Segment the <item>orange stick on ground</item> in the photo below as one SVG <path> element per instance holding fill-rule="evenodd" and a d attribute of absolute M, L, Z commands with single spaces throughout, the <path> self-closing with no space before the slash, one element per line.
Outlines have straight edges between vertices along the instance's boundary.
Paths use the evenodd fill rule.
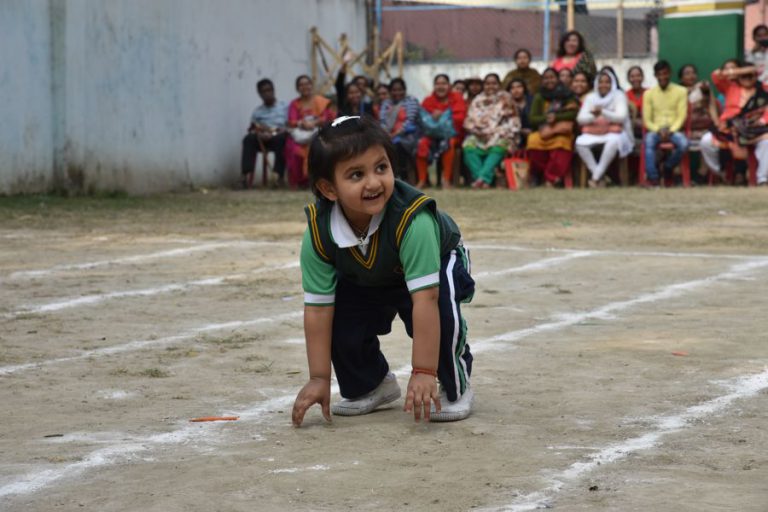
<path fill-rule="evenodd" d="M 192 422 L 200 422 L 221 421 L 234 421 L 239 419 L 239 417 L 233 416 L 210 416 L 206 417 L 193 418 L 188 421 Z"/>
<path fill-rule="evenodd" d="M 672 355 L 677 356 L 688 356 L 689 354 L 688 352 L 682 351 L 676 351 L 672 352 Z"/>

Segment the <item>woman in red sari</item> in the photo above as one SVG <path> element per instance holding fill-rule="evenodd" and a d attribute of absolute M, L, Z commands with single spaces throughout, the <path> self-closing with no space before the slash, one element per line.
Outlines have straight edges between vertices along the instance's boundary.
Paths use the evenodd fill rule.
<path fill-rule="evenodd" d="M 422 188 L 426 187 L 428 182 L 428 167 L 430 162 L 438 158 L 441 160 L 443 177 L 441 185 L 445 188 L 450 188 L 452 184 L 453 170 L 456 148 L 460 146 L 463 140 L 463 125 L 467 111 L 467 107 L 463 97 L 460 93 L 451 90 L 451 83 L 449 77 L 443 73 L 435 76 L 433 93 L 422 101 L 422 109 L 431 116 L 431 122 L 438 123 L 449 109 L 453 127 L 453 135 L 449 138 L 440 137 L 425 127 L 426 136 L 421 138 L 418 145 L 416 163 L 418 178 L 417 187 Z"/>
<path fill-rule="evenodd" d="M 289 136 L 286 142 L 285 153 L 289 187 L 294 189 L 307 187 L 308 183 L 308 175 L 306 165 L 306 159 L 311 135 L 324 123 L 333 120 L 335 113 L 331 107 L 331 101 L 324 97 L 314 94 L 312 78 L 302 74 L 296 81 L 296 88 L 300 95 L 290 103 L 288 111 L 288 118 Z"/>

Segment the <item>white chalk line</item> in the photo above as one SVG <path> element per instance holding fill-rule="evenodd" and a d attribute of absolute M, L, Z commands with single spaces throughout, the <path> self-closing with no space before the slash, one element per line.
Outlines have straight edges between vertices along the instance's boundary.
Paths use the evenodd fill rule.
<path fill-rule="evenodd" d="M 219 330 L 234 329 L 281 322 L 294 319 L 303 316 L 303 311 L 292 312 L 269 317 L 259 317 L 244 321 L 234 321 L 205 325 L 188 331 L 184 333 L 155 339 L 137 340 L 122 344 L 84 351 L 76 355 L 28 363 L 0 367 L 0 377 L 32 369 L 38 369 L 48 366 L 69 362 L 78 361 L 151 348 L 156 348 L 175 344 L 181 341 L 188 340 L 202 334 Z"/>
<path fill-rule="evenodd" d="M 123 460 L 130 459 L 138 454 L 149 451 L 156 447 L 185 444 L 203 437 L 210 437 L 221 429 L 228 427 L 228 422 L 212 423 L 188 423 L 183 427 L 169 432 L 159 433 L 141 437 L 130 437 L 125 441 L 92 451 L 81 460 L 67 465 L 63 468 L 47 469 L 30 473 L 15 481 L 0 487 L 0 499 L 13 495 L 28 494 L 39 490 L 65 477 L 74 477 L 90 469 L 107 466 Z M 268 411 L 289 406 L 293 397 L 289 394 L 281 397 L 269 399 L 239 413 L 240 421 L 253 421 L 258 424 L 267 419 L 265 415 Z"/>
<path fill-rule="evenodd" d="M 511 342 L 544 332 L 555 331 L 576 325 L 586 320 L 593 319 L 611 320 L 615 318 L 615 314 L 638 305 L 654 303 L 663 300 L 675 298 L 697 289 L 709 286 L 718 282 L 741 279 L 750 272 L 768 266 L 768 259 L 761 259 L 733 265 L 728 271 L 712 276 L 666 286 L 659 290 L 641 295 L 632 299 L 614 302 L 589 311 L 563 314 L 558 315 L 559 319 L 554 321 L 536 325 L 528 328 L 511 331 L 484 339 L 480 345 L 477 341 L 473 346 L 473 351 L 482 351 L 508 347 L 507 342 Z"/>
<path fill-rule="evenodd" d="M 30 314 L 46 314 L 76 307 L 95 305 L 109 300 L 136 297 L 144 297 L 183 291 L 201 287 L 222 285 L 226 282 L 245 279 L 255 275 L 299 267 L 299 262 L 294 262 L 262 268 L 246 273 L 241 273 L 190 281 L 183 283 L 165 285 L 146 289 L 120 291 L 60 299 L 46 304 L 23 306 L 13 311 L 0 315 L 0 318 L 11 319 Z"/>
<path fill-rule="evenodd" d="M 171 258 L 190 255 L 199 252 L 206 252 L 231 247 L 251 247 L 277 245 L 286 245 L 286 243 L 265 241 L 227 241 L 209 243 L 188 247 L 179 248 L 112 259 L 81 263 L 58 265 L 45 269 L 17 271 L 7 275 L 6 280 L 41 277 L 68 271 L 88 270 L 101 267 L 140 263 L 156 259 Z"/>
<path fill-rule="evenodd" d="M 522 266 L 501 270 L 480 272 L 473 275 L 473 279 L 482 279 L 488 277 L 504 275 L 546 269 L 574 259 L 595 255 L 590 251 L 578 251 L 563 256 L 555 257 L 533 262 Z"/>
<path fill-rule="evenodd" d="M 93 451 L 82 461 L 57 469 L 48 469 L 30 473 L 11 483 L 0 487 L 0 497 L 32 493 L 58 480 L 78 474 L 88 469 L 109 465 L 140 450 L 148 450 L 148 442 L 141 445 L 115 446 Z M 643 295 L 636 299 L 609 304 L 593 311 L 602 318 L 611 319 L 616 317 L 608 316 L 605 312 L 614 313 L 634 305 L 654 302 L 679 296 L 684 292 L 692 291 L 705 285 L 741 277 L 741 275 L 763 267 L 768 266 L 768 261 L 762 260 L 735 265 L 727 271 L 708 278 L 670 285 L 654 293 Z M 295 393 L 287 393 L 258 404 L 239 413 L 233 413 L 245 421 L 254 420 L 260 422 L 264 420 L 263 414 L 273 409 L 289 406 L 295 397 Z M 516 340 L 536 333 L 556 329 L 551 327 L 537 331 L 535 327 L 516 331 L 522 334 L 515 337 L 515 331 L 473 342 L 473 348 L 475 352 L 494 345 L 503 340 Z M 147 439 L 163 439 L 163 443 L 155 440 L 155 444 L 167 444 L 174 440 L 178 443 L 187 442 L 190 435 L 190 425 L 177 430 L 148 437 Z M 566 327 L 575 324 L 571 322 L 557 322 L 543 325 Z M 410 366 L 406 366 L 394 372 L 399 375 L 410 373 Z M 723 402 L 723 408 L 736 398 Z M 721 396 L 713 402 L 724 401 Z M 613 304 L 624 304 L 620 308 Z"/>
<path fill-rule="evenodd" d="M 62 363 L 132 351 L 151 347 L 155 348 L 176 343 L 193 337 L 201 333 L 214 330 L 233 329 L 255 325 L 270 320 L 259 318 L 248 321 L 236 321 L 205 326 L 190 331 L 184 334 L 170 336 L 154 340 L 138 340 L 119 345 L 86 351 L 79 355 L 8 366 L 0 367 L 0 376 Z M 583 253 L 551 258 L 520 266 L 482 273 L 477 279 L 526 271 L 539 270 L 552 267 L 577 258 L 588 256 L 591 254 L 583 251 Z M 304 313 L 301 310 L 288 314 L 291 318 L 302 315 Z M 304 342 L 303 338 L 291 339 L 291 343 Z M 271 269 L 261 269 L 266 272 Z"/>
<path fill-rule="evenodd" d="M 98 304 L 109 300 L 136 297 L 145 297 L 168 293 L 178 292 L 200 287 L 221 285 L 228 281 L 240 280 L 256 274 L 271 272 L 277 270 L 289 269 L 300 267 L 298 261 L 286 264 L 268 267 L 256 270 L 246 274 L 242 273 L 190 281 L 185 283 L 173 284 L 150 288 L 137 290 L 120 291 L 61 299 L 49 303 L 33 306 L 29 305 L 21 307 L 13 311 L 0 315 L 0 318 L 11 319 L 24 315 L 35 314 L 45 314 L 71 308 Z M 578 251 L 563 256 L 551 258 L 531 263 L 518 267 L 497 271 L 482 272 L 475 276 L 478 279 L 496 275 L 500 275 L 545 269 L 573 259 L 589 256 L 594 254 L 588 251 Z"/>
<path fill-rule="evenodd" d="M 551 507 L 551 500 L 558 494 L 565 490 L 568 484 L 577 481 L 592 472 L 609 464 L 621 461 L 631 454 L 651 449 L 657 446 L 663 437 L 690 427 L 703 418 L 721 413 L 727 407 L 737 400 L 749 398 L 768 388 L 768 368 L 761 373 L 749 376 L 743 376 L 721 383 L 731 388 L 731 392 L 687 408 L 678 414 L 648 417 L 645 421 L 656 425 L 655 429 L 644 434 L 601 448 L 595 453 L 587 456 L 587 461 L 574 463 L 550 478 L 552 483 L 545 488 L 519 497 L 507 505 L 481 509 L 487 512 L 522 512 Z"/>
<path fill-rule="evenodd" d="M 576 253 L 585 251 L 593 253 L 597 255 L 607 255 L 641 257 L 695 258 L 704 259 L 723 259 L 754 260 L 762 258 L 768 258 L 767 255 L 727 254 L 692 252 L 643 251 L 602 250 L 598 249 L 574 249 L 552 248 L 537 248 L 521 246 L 503 245 L 479 243 L 477 244 L 468 244 L 467 247 L 471 250 L 488 250 L 497 251 L 520 252 Z"/>

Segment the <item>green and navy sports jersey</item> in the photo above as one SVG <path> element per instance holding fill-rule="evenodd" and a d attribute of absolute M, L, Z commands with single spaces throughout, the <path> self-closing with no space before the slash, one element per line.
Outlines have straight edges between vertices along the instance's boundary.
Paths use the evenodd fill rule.
<path fill-rule="evenodd" d="M 440 258 L 459 244 L 461 236 L 457 226 L 449 216 L 437 210 L 435 201 L 409 185 L 396 179 L 394 192 L 384 211 L 372 219 L 367 237 L 361 241 L 355 237 L 338 205 L 322 199 L 306 208 L 308 228 L 304 235 L 301 252 L 302 283 L 306 305 L 333 305 L 337 275 L 363 286 L 405 286 L 412 292 L 439 285 Z"/>

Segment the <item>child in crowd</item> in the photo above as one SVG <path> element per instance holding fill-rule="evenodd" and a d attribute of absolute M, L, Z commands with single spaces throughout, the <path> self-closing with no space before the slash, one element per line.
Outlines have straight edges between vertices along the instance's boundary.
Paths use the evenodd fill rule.
<path fill-rule="evenodd" d="M 474 395 L 469 382 L 473 360 L 466 341 L 466 324 L 460 313 L 460 304 L 471 301 L 474 291 L 468 257 L 458 228 L 451 218 L 437 209 L 435 201 L 396 178 L 391 164 L 396 157 L 388 134 L 371 118 L 341 117 L 323 127 L 310 144 L 309 161 L 311 187 L 318 200 L 306 208 L 308 223 L 301 249 L 302 284 L 305 292 L 305 331 L 310 379 L 298 394 L 293 407 L 292 424 L 300 426 L 309 407 L 320 403 L 324 417 L 330 421 L 330 413 L 347 416 L 366 414 L 401 397 L 401 390 L 380 349 L 378 335 L 389 334 L 395 314 L 402 318 L 408 335 L 413 338 L 412 370 L 407 389 L 404 410 L 430 421 L 457 421 L 469 416 Z M 342 400 L 330 406 L 331 382 L 331 363 L 336 374 Z"/>

